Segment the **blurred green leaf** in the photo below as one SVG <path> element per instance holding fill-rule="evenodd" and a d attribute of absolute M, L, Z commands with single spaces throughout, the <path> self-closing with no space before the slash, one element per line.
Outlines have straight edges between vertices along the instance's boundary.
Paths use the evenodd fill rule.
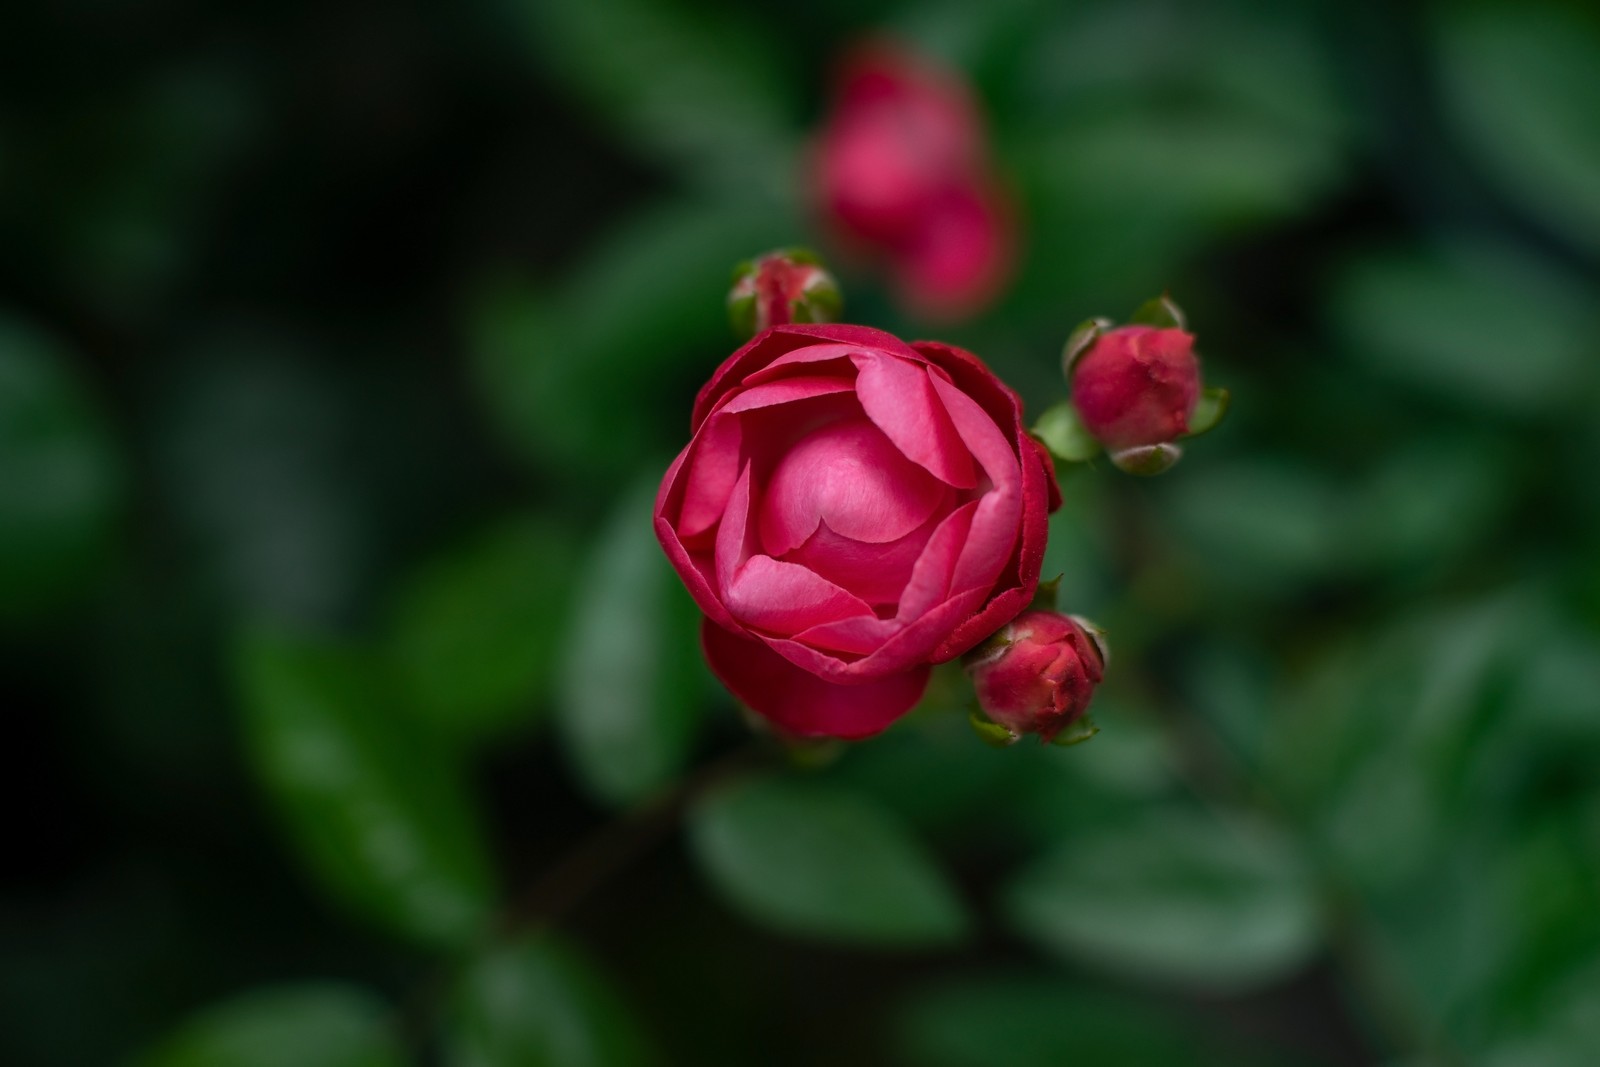
<path fill-rule="evenodd" d="M 976 977 L 927 989 L 914 996 L 896 1015 L 894 1031 L 901 1062 L 927 1067 L 1038 1067 L 1183 1064 L 1195 1067 L 1234 1067 L 1265 1062 L 1262 1056 L 1245 1057 L 1198 1032 L 1185 1016 L 1096 988 L 1037 975 Z"/>
<path fill-rule="evenodd" d="M 530 721 L 550 687 L 565 624 L 577 550 L 570 535 L 546 519 L 528 515 L 504 520 L 446 551 L 409 576 L 398 595 L 392 617 L 390 650 L 418 712 L 443 733 L 470 741 L 484 740 Z"/>
<path fill-rule="evenodd" d="M 149 69 L 146 81 L 89 96 L 92 103 L 56 119 L 36 158 L 18 154 L 18 186 L 0 205 L 0 223 L 14 209 L 23 228 L 41 228 L 48 265 L 60 271 L 66 283 L 103 312 L 126 319 L 143 319 L 167 307 L 185 273 L 199 260 L 229 176 L 261 121 L 260 99 L 247 65 L 232 61 L 198 60 L 190 53 Z"/>
<path fill-rule="evenodd" d="M 1249 3 L 1186 4 L 1178 0 L 1121 0 L 1116 2 L 1050 6 L 1011 63 L 1022 86 L 1022 104 L 1046 115 L 1060 115 L 1063 109 L 1127 106 L 1151 112 L 1172 107 L 1175 100 L 1228 112 L 1274 127 L 1288 136 L 1336 145 L 1349 134 L 1352 125 L 1325 23 L 1308 6 Z"/>
<path fill-rule="evenodd" d="M 55 343 L 14 319 L 0 316 L 0 622 L 21 621 L 56 606 L 83 588 L 109 549 L 122 493 L 122 471 L 108 429 Z"/>
<path fill-rule="evenodd" d="M 209 593 L 241 617 L 324 622 L 349 616 L 372 570 L 381 526 L 374 483 L 375 465 L 365 462 L 372 441 L 383 441 L 383 430 L 367 420 L 380 401 L 347 387 L 338 363 L 308 341 L 240 321 L 208 332 L 162 373 L 151 418 L 161 503 L 171 515 L 189 564 Z"/>
<path fill-rule="evenodd" d="M 237 682 L 246 717 L 247 743 L 258 774 L 307 865 L 329 891 L 349 907 L 398 934 L 432 946 L 453 947 L 469 943 L 483 930 L 494 904 L 494 887 L 484 835 L 449 748 L 437 744 L 398 698 L 398 688 L 374 660 L 350 648 L 309 638 L 264 631 L 247 636 L 239 657 Z"/>
<path fill-rule="evenodd" d="M 1464 762 L 1505 700 L 1507 678 L 1523 659 L 1538 601 L 1525 591 L 1515 590 L 1475 602 L 1430 608 L 1325 649 L 1321 660 L 1302 670 L 1280 702 L 1287 711 L 1273 718 L 1267 749 L 1267 770 L 1277 796 L 1302 812 L 1330 848 L 1345 880 L 1370 889 L 1401 884 L 1430 871 L 1435 851 L 1447 846 L 1454 804 L 1466 779 Z"/>
<path fill-rule="evenodd" d="M 1480 163 L 1522 207 L 1557 235 L 1600 255 L 1600 141 L 1600 109 L 1596 109 L 1596 71 L 1600 69 L 1600 20 L 1590 5 L 1534 2 L 1518 4 L 1439 4 L 1433 9 L 1438 73 L 1447 113 L 1459 137 Z"/>
<path fill-rule="evenodd" d="M 1303 962 L 1318 942 L 1318 915 L 1311 879 L 1290 839 L 1244 815 L 1172 810 L 1150 810 L 1136 820 L 1086 826 L 1023 871 L 1006 890 L 1002 904 L 1010 926 L 1021 936 L 1067 956 L 1092 959 L 1108 968 L 1206 988 L 1242 988 L 1277 979 Z"/>
<path fill-rule="evenodd" d="M 584 592 L 569 620 L 559 677 L 556 724 L 568 758 L 590 791 L 614 805 L 636 801 L 674 780 L 687 757 L 712 691 L 698 642 L 699 612 L 666 561 L 653 532 L 652 514 L 657 482 L 653 478 L 629 489 L 599 537 L 578 585 Z"/>
<path fill-rule="evenodd" d="M 1342 175 L 1342 160 L 1322 141 L 1223 111 L 1192 111 L 1164 116 L 1160 112 L 1093 109 L 1068 120 L 1055 116 L 1024 137 L 1017 164 L 1032 207 L 1032 242 L 1038 262 L 1018 283 L 1024 300 L 1060 304 L 1061 292 L 1073 292 L 1075 313 L 1126 303 L 1127 294 L 1159 290 L 1169 283 L 1180 261 L 1212 240 L 1309 207 L 1330 192 Z"/>
<path fill-rule="evenodd" d="M 1373 372 L 1424 388 L 1474 408 L 1523 415 L 1578 406 L 1594 396 L 1600 341 L 1600 315 L 1592 295 L 1581 284 L 1515 246 L 1462 242 L 1435 252 L 1391 251 L 1357 259 L 1333 280 L 1329 295 L 1332 324 L 1350 353 Z"/>
<path fill-rule="evenodd" d="M 1600 965 L 1592 961 L 1555 984 L 1517 1035 L 1500 1040 L 1483 1059 L 1487 1067 L 1582 1067 L 1592 1060 L 1595 1050 L 1600 1048 L 1600 1019 L 1593 1007 L 1600 1002 Z"/>
<path fill-rule="evenodd" d="M 542 937 L 494 947 L 469 963 L 458 979 L 451 995 L 446 1048 L 449 1067 L 628 1067 L 653 1061 L 625 1005 L 586 961 L 569 949 Z"/>
<path fill-rule="evenodd" d="M 364 990 L 328 983 L 308 984 L 256 990 L 207 1009 L 188 1022 L 152 1052 L 138 1060 L 138 1067 L 400 1067 L 407 1062 L 393 1028 L 394 1013 Z"/>
<path fill-rule="evenodd" d="M 1209 462 L 1185 470 L 1184 477 L 1169 480 L 1159 501 L 1182 546 L 1195 555 L 1194 569 L 1210 574 L 1222 588 L 1274 595 L 1289 592 L 1306 583 L 1338 574 L 1344 548 L 1340 528 L 1342 498 L 1337 488 L 1317 469 L 1293 460 L 1263 457 Z"/>
<path fill-rule="evenodd" d="M 705 798 L 692 812 L 689 827 L 694 852 L 713 885 L 733 905 L 754 920 L 789 934 L 884 946 L 942 945 L 960 940 L 968 924 L 958 896 L 914 837 L 890 812 L 853 793 L 829 787 L 771 778 L 754 778 L 729 784 Z"/>
<path fill-rule="evenodd" d="M 704 379 L 737 346 L 727 327 L 724 298 L 733 264 L 765 249 L 794 241 L 796 225 L 784 211 L 736 200 L 716 203 L 681 203 L 632 219 L 617 230 L 558 287 L 548 290 L 513 284 L 486 291 L 473 310 L 470 326 L 478 394 L 504 439 L 523 456 L 549 471 L 581 481 L 598 470 L 614 477 L 633 469 L 640 455 L 686 440 L 690 388 Z M 684 393 L 685 408 L 667 407 L 660 400 L 676 386 Z"/>
<path fill-rule="evenodd" d="M 747 28 L 739 10 L 697 11 L 670 0 L 521 0 L 529 6 L 533 39 L 544 59 L 632 144 L 641 146 L 705 185 L 738 188 L 745 192 L 781 192 L 792 179 L 790 172 L 797 162 L 792 127 L 795 93 L 787 77 L 794 67 L 784 51 Z"/>
<path fill-rule="evenodd" d="M 1485 439 L 1435 434 L 1387 451 L 1375 467 L 1358 485 L 1346 509 L 1345 546 L 1354 564 L 1360 569 L 1379 569 L 1412 583 L 1435 576 L 1479 548 L 1509 505 L 1515 472 L 1504 450 Z"/>

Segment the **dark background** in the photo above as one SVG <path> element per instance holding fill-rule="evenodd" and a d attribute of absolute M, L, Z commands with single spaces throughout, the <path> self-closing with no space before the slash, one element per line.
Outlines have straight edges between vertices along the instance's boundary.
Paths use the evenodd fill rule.
<path fill-rule="evenodd" d="M 810 3 L 798 9 L 691 0 L 516 0 L 448 5 L 77 3 L 9 8 L 0 21 L 0 806 L 0 1060 L 8 1064 L 293 1065 L 687 1063 L 1055 1063 L 1584 1064 L 1600 1051 L 1600 492 L 1600 19 L 1586 3 Z M 1166 476 L 1142 483 L 1101 464 L 1067 473 L 1046 571 L 1065 572 L 1063 605 L 1107 626 L 1115 656 L 1089 745 L 990 751 L 967 731 L 959 675 L 881 740 L 791 757 L 757 743 L 698 663 L 693 616 L 647 532 L 648 495 L 685 434 L 692 392 L 733 346 L 721 309 L 731 263 L 771 246 L 828 243 L 809 206 L 803 161 L 838 51 L 867 32 L 887 32 L 966 72 L 985 103 L 1021 221 L 1022 257 L 1004 299 L 971 322 L 923 324 L 897 310 L 870 264 L 840 260 L 848 319 L 971 347 L 1040 409 L 1060 397 L 1059 346 L 1076 323 L 1169 290 L 1189 312 L 1210 380 L 1233 388 L 1234 413 Z"/>

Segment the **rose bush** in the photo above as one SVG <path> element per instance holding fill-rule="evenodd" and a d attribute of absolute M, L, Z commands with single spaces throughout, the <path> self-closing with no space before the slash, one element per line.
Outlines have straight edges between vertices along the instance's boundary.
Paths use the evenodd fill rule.
<path fill-rule="evenodd" d="M 857 738 L 878 732 L 917 703 L 932 665 L 959 656 L 1024 610 L 1037 587 L 1049 512 L 1060 503 L 1049 456 L 1024 429 L 1019 400 L 978 358 L 956 347 L 927 342 L 908 344 L 878 329 L 841 325 L 785 325 L 761 333 L 725 361 L 696 398 L 691 441 L 669 468 L 657 497 L 654 525 L 663 547 L 704 614 L 703 647 L 713 671 L 736 696 L 783 729 L 797 735 Z"/>

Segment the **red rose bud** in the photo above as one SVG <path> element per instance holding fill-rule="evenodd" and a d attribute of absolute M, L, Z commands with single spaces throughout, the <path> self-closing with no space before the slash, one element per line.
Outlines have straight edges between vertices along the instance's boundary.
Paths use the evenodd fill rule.
<path fill-rule="evenodd" d="M 770 327 L 792 323 L 823 323 L 836 321 L 842 308 L 842 297 L 836 281 L 814 254 L 802 249 L 789 249 L 771 252 L 742 263 L 735 268 L 733 285 L 728 296 L 728 309 L 733 329 L 743 338 L 748 338 Z"/>
<path fill-rule="evenodd" d="M 1201 396 L 1199 363 L 1193 350 L 1193 336 L 1181 328 L 1132 325 L 1097 332 L 1085 347 L 1075 353 L 1069 345 L 1067 372 L 1074 406 L 1087 433 L 1102 444 L 1118 467 L 1134 474 L 1156 474 L 1170 467 L 1182 453 L 1175 440 L 1198 430 L 1191 421 Z"/>
<path fill-rule="evenodd" d="M 950 319 L 976 310 L 992 298 L 1007 274 L 1014 254 L 1009 208 L 990 164 L 987 133 L 974 96 L 961 76 L 903 47 L 881 42 L 859 48 L 847 57 L 835 87 L 831 111 L 818 141 L 815 182 L 822 212 L 842 240 L 867 255 L 885 261 L 905 302 L 926 316 Z"/>
<path fill-rule="evenodd" d="M 974 685 L 983 715 L 973 721 L 987 739 L 1008 745 L 1026 734 L 1038 734 L 1042 741 L 1081 740 L 1092 735 L 1092 729 L 1063 736 L 1063 731 L 1082 720 L 1105 668 L 1106 652 L 1100 631 L 1083 620 L 1050 611 L 1032 610 L 1023 613 L 966 657 L 965 664 Z"/>

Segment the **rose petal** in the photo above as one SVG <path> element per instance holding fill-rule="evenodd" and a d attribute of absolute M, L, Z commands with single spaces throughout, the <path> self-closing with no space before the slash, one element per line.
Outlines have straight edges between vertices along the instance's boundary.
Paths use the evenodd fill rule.
<path fill-rule="evenodd" d="M 785 453 L 767 481 L 758 516 L 761 545 L 768 554 L 779 557 L 799 547 L 825 521 L 834 532 L 857 541 L 884 543 L 901 539 L 928 520 L 942 504 L 947 504 L 951 490 L 905 458 L 881 432 L 864 418 L 830 424 L 812 432 Z"/>
<path fill-rule="evenodd" d="M 875 353 L 861 353 L 853 358 L 859 371 L 855 387 L 865 413 L 908 459 L 912 460 L 948 484 L 961 489 L 971 489 L 978 483 L 972 458 L 935 393 L 925 365 Z"/>
<path fill-rule="evenodd" d="M 790 634 L 824 622 L 873 613 L 866 603 L 801 565 L 782 562 L 763 555 L 753 555 L 745 562 L 725 591 L 725 601 L 732 616 L 749 627 L 784 634 Z"/>
<path fill-rule="evenodd" d="M 714 560 L 717 583 L 724 596 L 733 583 L 737 570 L 755 551 L 749 520 L 751 507 L 751 465 L 746 462 L 731 494 L 716 536 Z"/>
<path fill-rule="evenodd" d="M 711 419 L 712 424 L 717 421 L 717 415 L 739 413 L 813 397 L 852 390 L 853 384 L 849 378 L 815 375 L 805 375 L 786 378 L 746 388 L 726 402 Z"/>
<path fill-rule="evenodd" d="M 926 688 L 929 671 L 925 666 L 854 685 L 835 685 L 801 670 L 758 641 L 742 638 L 708 621 L 702 626 L 702 644 L 713 673 L 742 701 L 789 733 L 804 736 L 828 736 L 854 740 L 870 736 L 883 730 L 915 705 Z"/>
<path fill-rule="evenodd" d="M 975 401 L 953 385 L 936 376 L 930 379 L 962 438 L 993 484 L 981 500 L 949 586 L 953 592 L 992 585 L 1010 558 L 1017 539 L 1021 508 L 1021 475 L 1019 457 L 994 421 Z"/>
<path fill-rule="evenodd" d="M 978 501 L 969 501 L 945 518 L 931 536 L 914 566 L 910 577 L 899 600 L 897 618 L 905 622 L 910 622 L 928 611 L 948 596 L 951 581 L 963 546 L 968 536 L 978 505 Z"/>
<path fill-rule="evenodd" d="M 819 642 L 813 641 L 813 631 L 802 631 L 792 639 L 768 638 L 767 643 L 773 650 L 802 669 L 826 679 L 847 683 L 857 679 L 871 678 L 900 671 L 922 663 L 934 662 L 933 654 L 949 634 L 982 605 L 987 594 L 985 590 L 973 589 L 944 601 L 909 625 L 896 624 L 883 644 L 863 658 L 842 652 L 837 655 L 822 651 Z M 850 627 L 838 626 L 817 627 L 816 632 L 844 643 L 852 636 L 863 640 L 870 631 L 869 625 L 852 623 Z"/>
<path fill-rule="evenodd" d="M 838 324 L 789 324 L 768 329 L 729 356 L 717 369 L 697 396 L 691 419 L 691 429 L 696 431 L 717 405 L 748 376 L 754 378 L 766 368 L 793 352 L 833 343 L 854 348 L 871 348 L 917 358 L 915 351 L 903 341 L 891 334 L 867 327 Z"/>
<path fill-rule="evenodd" d="M 803 565 L 871 604 L 892 605 L 900 601 L 914 568 L 938 522 L 938 512 L 926 522 L 899 540 L 881 544 L 858 541 L 838 535 L 824 521 L 803 544 L 783 557 L 785 561 Z"/>
<path fill-rule="evenodd" d="M 704 423 L 686 451 L 683 495 L 677 522 L 678 536 L 692 542 L 715 525 L 725 511 L 740 468 L 742 438 L 740 420 L 733 416 L 718 414 Z"/>

